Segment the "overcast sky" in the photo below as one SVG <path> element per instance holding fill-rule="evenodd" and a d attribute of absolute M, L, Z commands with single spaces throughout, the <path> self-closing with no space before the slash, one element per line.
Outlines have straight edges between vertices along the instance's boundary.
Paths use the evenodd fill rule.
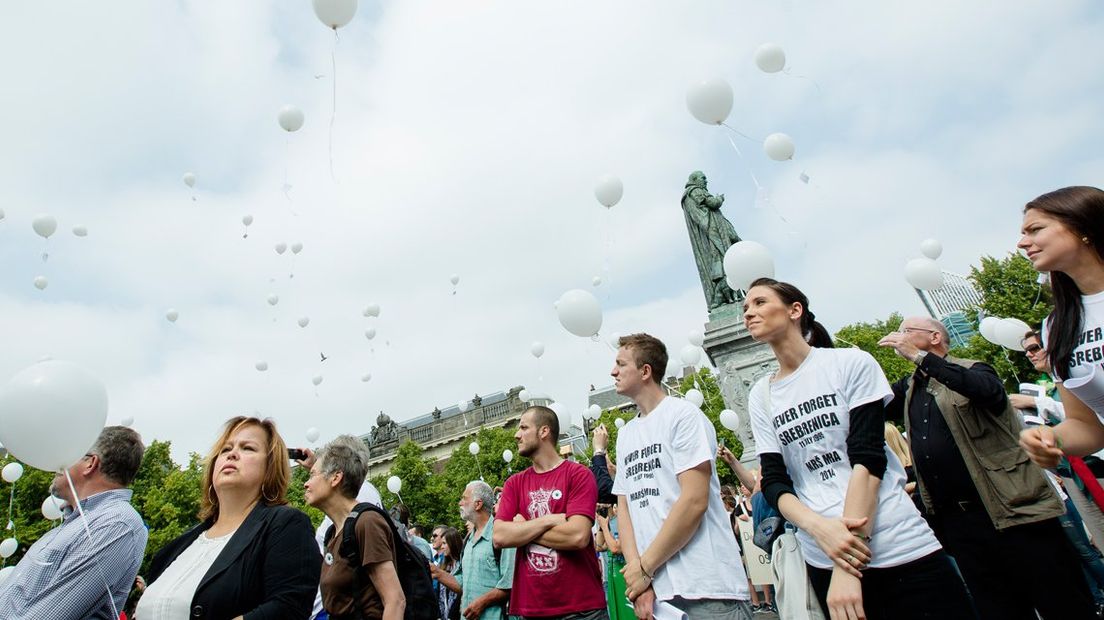
<path fill-rule="evenodd" d="M 5 2 L 0 7 L 0 109 L 4 123 L 0 163 L 0 379 L 46 356 L 85 364 L 108 385 L 111 423 L 132 415 L 145 439 L 172 440 L 176 458 L 207 449 L 223 420 L 242 412 L 273 416 L 291 445 L 305 444 L 305 431 L 367 433 L 381 409 L 400 422 L 473 396 L 524 385 L 550 393 L 579 416 L 589 384 L 608 385 L 613 354 L 605 344 L 571 336 L 559 326 L 551 303 L 569 288 L 592 289 L 604 306 L 603 335 L 645 330 L 664 339 L 674 357 L 707 316 L 678 200 L 689 172 L 703 170 L 741 236 L 771 247 L 779 276 L 804 288 L 819 319 L 833 331 L 846 323 L 924 311 L 901 271 L 925 237 L 943 241 L 942 268 L 962 274 L 983 255 L 1004 255 L 1016 243 L 1022 204 L 1039 194 L 1068 184 L 1103 184 L 1104 13 L 1097 2 L 668 2 L 366 1 L 336 42 L 306 1 Z M 723 129 L 698 123 L 684 107 L 687 86 L 710 76 L 726 78 L 736 90 L 730 124 L 755 139 L 785 131 L 797 143 L 795 162 L 771 162 L 758 143 L 737 138 L 738 156 Z M 791 73 L 765 75 L 753 65 L 753 50 L 766 41 L 784 46 Z M 594 182 L 608 172 L 624 180 L 624 200 L 608 212 L 593 197 Z M 302 107 L 307 123 L 290 137 L 275 122 L 280 106 Z M 42 212 L 56 216 L 60 229 L 45 245 L 30 223 Z M 753 174 L 767 188 L 776 211 L 754 208 Z M 301 255 L 276 255 L 277 242 L 304 244 Z M 539 365 L 528 350 L 535 339 L 548 348 Z M 361 316 L 369 301 L 383 308 L 378 320 Z M 180 181 L 188 170 L 198 175 L 194 191 Z M 44 292 L 32 286 L 36 275 L 49 278 Z M 175 325 L 164 319 L 169 307 L 180 311 Z"/>

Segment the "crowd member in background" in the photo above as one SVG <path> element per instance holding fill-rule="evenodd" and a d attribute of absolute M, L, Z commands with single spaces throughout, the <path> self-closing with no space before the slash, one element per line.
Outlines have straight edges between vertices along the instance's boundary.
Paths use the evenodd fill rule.
<path fill-rule="evenodd" d="M 898 331 L 884 337 L 879 343 L 915 364 L 917 371 L 893 384 L 894 397 L 887 410 L 890 421 L 904 420 L 928 521 L 960 569 L 982 619 L 1035 618 L 1036 609 L 1045 620 L 1092 617 L 1093 603 L 1075 552 L 1056 518 L 1063 513 L 1063 504 L 1040 468 L 1029 461 L 1017 442 L 1023 423 L 1010 405 L 1002 382 L 993 368 L 983 363 L 948 357 L 949 336 L 943 324 L 929 317 L 906 317 Z M 1048 565 L 1048 588 L 1037 589 L 1031 566 Z M 1023 595 L 1009 597 L 1010 587 Z"/>
<path fill-rule="evenodd" d="M 200 516 L 201 523 L 163 547 L 154 557 L 147 577 L 148 585 L 136 608 L 136 617 L 145 620 L 163 620 L 181 618 L 275 617 L 293 619 L 309 619 L 322 564 L 308 516 L 286 505 L 290 471 L 287 449 L 272 420 L 241 416 L 230 419 L 205 459 Z"/>
<path fill-rule="evenodd" d="M 657 602 L 668 603 L 691 617 L 751 619 L 746 573 L 721 500 L 715 461 L 718 446 L 714 426 L 698 407 L 684 399 L 668 396 L 661 385 L 668 358 L 665 345 L 656 338 L 644 333 L 621 337 L 612 373 L 617 393 L 629 397 L 637 405 L 638 415 L 623 426 L 618 435 L 616 450 L 618 465 L 613 491 L 618 497 L 618 515 L 625 570 L 626 593 L 640 618 L 648 618 Z"/>
<path fill-rule="evenodd" d="M 494 513 L 494 490 L 484 482 L 476 480 L 467 484 L 459 502 L 460 513 L 466 524 L 470 525 L 473 531 L 464 544 L 459 570 L 454 576 L 441 574 L 442 584 L 453 581 L 461 593 L 460 604 L 460 614 L 467 620 L 504 620 L 512 586 L 515 562 L 515 549 L 495 549 L 493 545 Z"/>
<path fill-rule="evenodd" d="M 911 451 L 906 440 L 894 423 L 885 421 L 884 439 L 887 445 L 900 461 L 906 474 L 906 483 L 904 489 L 920 512 L 924 513 L 923 503 L 917 488 L 916 476 Z"/>
<path fill-rule="evenodd" d="M 635 616 L 633 607 L 628 601 L 625 591 L 625 581 L 622 572 L 625 566 L 625 559 L 621 548 L 616 505 L 607 505 L 598 507 L 596 518 L 599 528 L 596 538 L 596 549 L 606 554 L 606 596 L 608 613 L 611 620 L 632 620 Z"/>
<path fill-rule="evenodd" d="M 434 578 L 440 585 L 437 590 L 437 601 L 441 620 L 448 620 L 460 617 L 461 602 L 460 595 L 462 587 L 455 577 L 461 566 L 461 553 L 464 547 L 463 539 L 456 528 L 447 527 L 442 534 L 443 542 L 441 546 L 442 559 L 440 563 L 429 563 L 430 571 Z M 443 576 L 449 577 L 442 581 Z"/>
<path fill-rule="evenodd" d="M 132 491 L 128 488 L 137 474 L 145 451 L 140 437 L 134 430 L 121 426 L 111 426 L 103 429 L 87 454 L 67 470 L 84 512 L 83 516 L 76 511 L 73 493 L 65 474 L 55 474 L 50 493 L 68 503 L 61 525 L 48 531 L 30 547 L 0 587 L 0 618 L 15 620 L 46 618 L 111 618 L 113 614 L 123 611 L 143 557 L 148 534 L 141 518 L 130 503 Z"/>
<path fill-rule="evenodd" d="M 603 422 L 592 432 L 592 443 L 593 451 L 590 468 L 595 477 L 598 490 L 598 504 L 616 504 L 616 497 L 612 494 L 613 478 L 609 471 L 609 462 L 607 458 L 607 452 L 609 437 L 608 431 Z"/>
<path fill-rule="evenodd" d="M 573 620 L 600 620 L 608 617 L 605 598 L 591 532 L 591 525 L 596 513 L 597 487 L 594 476 L 585 466 L 562 458 L 557 449 L 559 426 L 557 414 L 545 406 L 531 406 L 523 412 L 515 436 L 518 454 L 533 460 L 530 467 L 511 476 L 505 483 L 500 504 L 496 507 L 493 540 L 495 548 L 518 548 L 510 603 L 510 614 L 528 617 L 569 617 Z"/>
<path fill-rule="evenodd" d="M 323 511 L 334 524 L 328 536 L 320 581 L 324 606 L 331 618 L 360 616 L 393 620 L 403 617 L 406 601 L 396 568 L 398 563 L 392 526 L 380 512 L 366 510 L 353 514 L 358 505 L 357 496 L 368 470 L 369 453 L 363 442 L 353 435 L 343 435 L 336 438 L 321 449 L 311 466 L 311 474 L 305 485 L 305 498 L 308 504 Z M 352 524 L 358 557 L 354 565 L 342 550 L 346 521 L 352 517 L 356 522 Z"/>
<path fill-rule="evenodd" d="M 411 532 L 413 528 L 410 522 L 411 516 L 408 508 L 404 504 L 400 503 L 392 507 L 389 512 L 392 519 L 398 526 L 403 537 L 408 542 L 423 555 L 426 561 L 430 561 L 434 554 L 431 546 L 427 540 Z"/>
<path fill-rule="evenodd" d="M 750 490 L 756 483 L 757 479 L 753 470 L 745 467 L 727 447 L 720 445 L 717 452 L 717 458 L 723 461 L 733 470 L 741 484 Z"/>
<path fill-rule="evenodd" d="M 1044 467 L 1054 467 L 1062 454 L 1085 457 L 1104 448 L 1104 280 L 1104 191 L 1095 187 L 1073 186 L 1047 193 L 1029 202 L 1024 209 L 1022 236 L 1017 247 L 1024 251 L 1037 272 L 1048 272 L 1054 299 L 1054 308 L 1040 332 L 1052 367 L 1067 418 L 1054 428 L 1042 426 L 1025 430 L 1020 439 L 1031 458 Z"/>
<path fill-rule="evenodd" d="M 731 526 L 740 548 L 741 556 L 744 562 L 745 570 L 748 574 L 748 585 L 750 596 L 752 613 L 768 612 L 778 612 L 771 599 L 770 584 L 763 585 L 763 599 L 761 603 L 759 593 L 752 582 L 748 565 L 749 560 L 740 526 L 740 522 L 747 523 L 750 527 L 753 522 L 753 508 L 751 500 L 751 491 L 741 483 L 739 491 L 730 497 L 732 508 L 730 515 Z"/>
<path fill-rule="evenodd" d="M 753 339 L 770 345 L 780 369 L 755 383 L 749 395 L 750 419 L 762 466 L 764 496 L 798 529 L 797 536 L 817 598 L 832 618 L 906 619 L 919 618 L 974 618 L 965 587 L 927 524 L 904 492 L 905 474 L 899 460 L 890 452 L 884 441 L 884 407 L 894 394 L 872 355 L 856 348 L 834 349 L 830 336 L 812 314 L 807 297 L 792 285 L 764 277 L 751 283 L 744 304 L 744 323 Z"/>

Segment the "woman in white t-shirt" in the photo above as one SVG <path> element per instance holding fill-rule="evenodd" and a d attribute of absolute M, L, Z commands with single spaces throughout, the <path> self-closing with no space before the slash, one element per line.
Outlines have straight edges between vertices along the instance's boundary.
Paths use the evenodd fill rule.
<path fill-rule="evenodd" d="M 906 477 L 902 465 L 884 443 L 884 407 L 894 394 L 873 356 L 859 349 L 833 349 L 831 338 L 809 310 L 808 298 L 792 285 L 763 277 L 750 285 L 744 304 L 744 323 L 754 340 L 769 343 L 779 364 L 778 372 L 755 383 L 749 395 L 751 425 L 761 460 L 763 496 L 799 529 L 798 538 L 812 585 L 822 605 L 832 618 L 906 619 L 919 618 L 975 618 L 964 585 L 934 535 L 904 491 Z"/>
<path fill-rule="evenodd" d="M 1084 456 L 1104 448 L 1104 191 L 1095 187 L 1075 186 L 1061 189 L 1039 196 L 1025 206 L 1021 239 L 1016 246 L 1024 251 L 1037 271 L 1049 273 L 1055 306 L 1040 332 L 1052 366 L 1067 419 L 1054 427 L 1041 426 L 1023 431 L 1020 442 L 1032 460 L 1044 467 L 1054 467 L 1062 454 Z"/>

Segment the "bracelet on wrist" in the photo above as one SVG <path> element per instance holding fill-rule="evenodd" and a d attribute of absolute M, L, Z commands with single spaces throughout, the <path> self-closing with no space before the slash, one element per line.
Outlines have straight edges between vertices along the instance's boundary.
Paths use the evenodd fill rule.
<path fill-rule="evenodd" d="M 644 567 L 641 557 L 638 561 L 641 571 L 647 579 L 654 581 L 654 571 L 650 575 Z"/>

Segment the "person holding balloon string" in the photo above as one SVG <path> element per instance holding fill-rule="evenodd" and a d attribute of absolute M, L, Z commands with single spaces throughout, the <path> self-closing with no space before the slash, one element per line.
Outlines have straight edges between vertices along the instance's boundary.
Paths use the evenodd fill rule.
<path fill-rule="evenodd" d="M 241 416 L 229 419 L 205 459 L 200 518 L 202 522 L 163 547 L 152 559 L 146 592 L 138 604 L 135 615 L 143 620 L 178 618 L 241 618 L 245 616 L 309 619 L 322 564 L 308 516 L 287 504 L 287 491 L 290 478 L 289 453 L 272 420 Z"/>
<path fill-rule="evenodd" d="M 1096 187 L 1072 186 L 1041 195 L 1024 207 L 1022 235 L 1016 247 L 1024 251 L 1037 271 L 1048 272 L 1054 299 L 1054 310 L 1046 319 L 1040 333 L 1054 373 L 1067 418 L 1055 427 L 1041 426 L 1023 431 L 1020 437 L 1021 445 L 1035 462 L 1046 468 L 1054 468 L 1062 455 L 1087 456 L 1104 448 L 1104 191 Z"/>
<path fill-rule="evenodd" d="M 79 499 L 79 509 L 66 508 L 61 525 L 48 531 L 31 546 L 0 587 L 0 618 L 11 619 L 34 618 L 113 618 L 123 609 L 142 561 L 149 532 L 130 502 L 132 491 L 128 488 L 136 476 L 144 453 L 141 437 L 134 430 L 120 426 L 110 426 L 103 429 L 88 452 L 65 471 L 57 473 L 51 485 L 51 494 L 75 507 Z"/>
<path fill-rule="evenodd" d="M 749 394 L 750 425 L 760 454 L 763 493 L 768 503 L 798 528 L 797 538 L 810 583 L 822 607 L 833 618 L 907 619 L 916 618 L 975 618 L 967 592 L 935 535 L 904 492 L 906 476 L 901 464 L 887 447 L 883 437 L 885 407 L 894 394 L 879 365 L 870 354 L 855 348 L 834 349 L 831 337 L 809 309 L 808 298 L 794 285 L 761 277 L 750 283 L 744 303 L 744 324 L 754 340 L 769 344 L 779 364 L 778 371 L 755 382 Z"/>

